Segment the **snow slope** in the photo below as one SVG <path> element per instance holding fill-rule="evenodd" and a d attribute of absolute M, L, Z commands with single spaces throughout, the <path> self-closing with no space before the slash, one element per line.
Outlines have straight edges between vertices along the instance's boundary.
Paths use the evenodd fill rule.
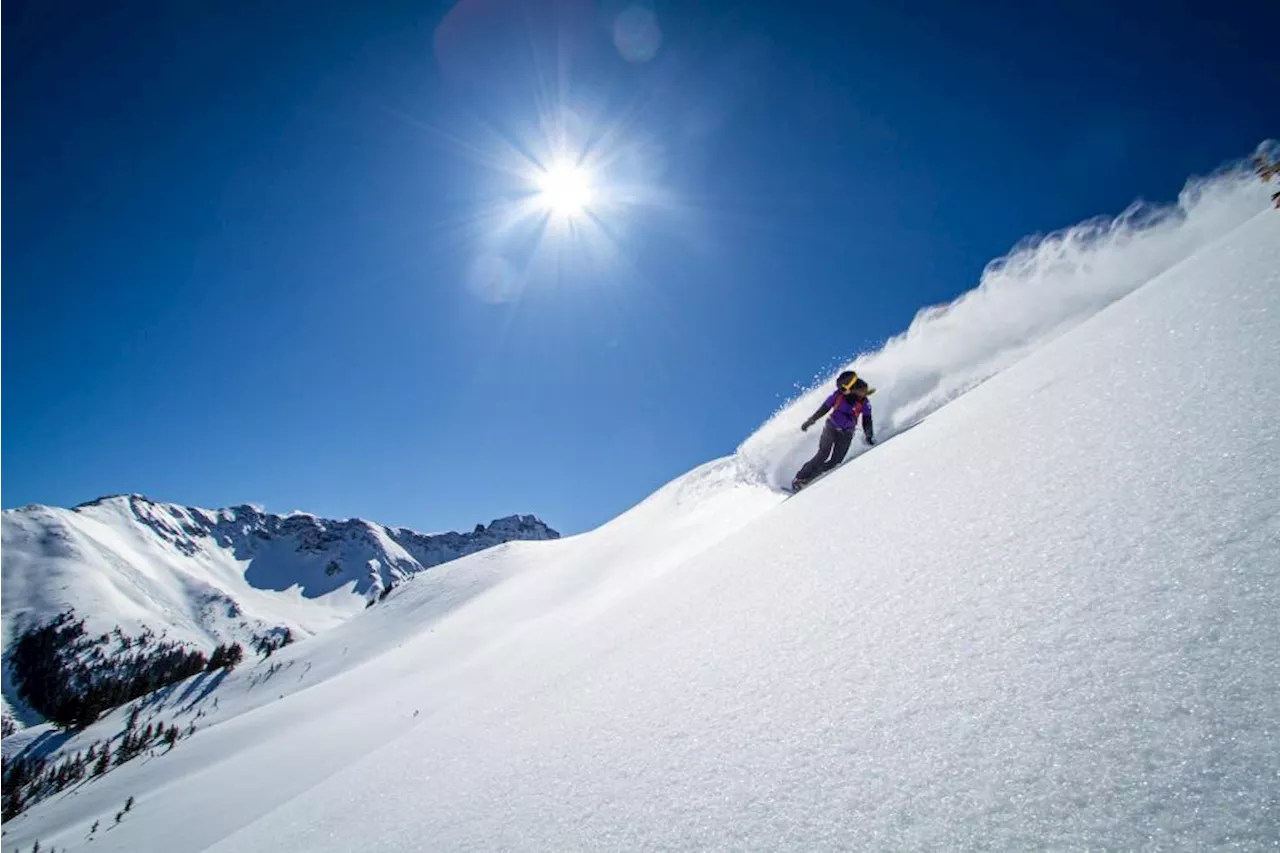
<path fill-rule="evenodd" d="M 1214 239 L 1196 242 L 1149 283 L 1102 288 L 1073 312 L 1018 323 L 998 347 L 963 329 L 989 315 L 978 307 L 933 314 L 879 355 L 880 414 L 892 426 L 929 412 L 927 420 L 787 502 L 764 487 L 806 440 L 769 423 L 733 457 L 702 466 L 596 532 L 554 542 L 509 544 L 439 567 L 331 631 L 222 678 L 203 676 L 148 705 L 145 714 L 201 727 L 170 754 L 135 760 L 6 824 L 5 846 L 104 850 L 887 849 L 1264 849 L 1280 843 L 1280 739 L 1274 734 L 1280 703 L 1280 436 L 1269 395 L 1280 367 L 1280 213 L 1262 212 L 1266 197 Z M 943 351 L 957 352 L 961 376 L 908 382 Z M 120 729 L 122 710 L 57 748 L 67 750 Z M 117 826 L 108 825 L 128 795 L 138 802 Z"/>
<path fill-rule="evenodd" d="M 1137 288 L 1269 207 L 1268 191 L 1247 166 L 1235 164 L 1207 177 L 1190 179 L 1174 205 L 1160 206 L 1137 202 L 1116 218 L 1100 217 L 1050 234 L 1027 238 L 1009 254 L 988 264 L 978 286 L 953 302 L 921 310 L 909 328 L 872 353 L 864 353 L 842 367 L 855 369 L 879 389 L 873 400 L 878 437 L 888 437 L 921 421 L 925 416 Z M 777 489 L 785 486 L 812 451 L 813 439 L 803 440 L 795 426 L 814 411 L 830 391 L 834 371 L 820 377 L 814 387 L 790 402 L 742 444 L 737 454 L 749 477 Z M 1265 143 L 1259 149 L 1280 157 L 1276 144 Z"/>

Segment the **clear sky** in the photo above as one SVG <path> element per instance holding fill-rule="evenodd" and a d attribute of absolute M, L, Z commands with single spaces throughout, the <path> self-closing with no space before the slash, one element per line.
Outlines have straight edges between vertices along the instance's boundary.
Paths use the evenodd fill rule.
<path fill-rule="evenodd" d="M 972 288 L 984 264 L 1026 235 L 1123 209 L 1134 198 L 1171 199 L 1189 174 L 1208 171 L 1280 132 L 1275 4 L 1151 3 L 624 2 L 483 0 L 366 3 L 6 3 L 4 16 L 3 505 L 69 504 L 120 491 L 205 507 L 247 502 L 441 531 L 527 511 L 570 533 L 599 524 L 698 463 L 726 454 L 815 374 L 903 329 L 917 309 Z M 542 172 L 564 160 L 583 170 L 549 211 Z"/>

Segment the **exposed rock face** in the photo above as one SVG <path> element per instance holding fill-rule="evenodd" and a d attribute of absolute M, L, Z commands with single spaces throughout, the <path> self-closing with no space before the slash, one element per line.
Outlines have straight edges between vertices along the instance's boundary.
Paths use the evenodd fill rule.
<path fill-rule="evenodd" d="M 99 509 L 115 509 L 182 553 L 192 557 L 210 545 L 232 551 L 236 560 L 249 561 L 245 576 L 254 587 L 283 590 L 297 584 L 308 598 L 323 595 L 351 581 L 357 582 L 354 591 L 363 594 L 390 588 L 398 580 L 431 567 L 513 540 L 550 540 L 561 535 L 534 515 L 514 515 L 477 525 L 471 533 L 424 534 L 405 528 L 389 527 L 361 519 L 331 520 L 304 513 L 278 515 L 250 505 L 211 510 L 155 502 L 138 495 L 104 497 L 78 506 L 73 511 L 84 514 Z M 302 561 L 290 561 L 300 572 L 278 571 L 280 560 L 288 554 L 302 556 Z M 376 584 L 370 560 L 376 560 L 383 584 Z M 318 577 L 308 569 L 314 562 L 322 568 Z"/>

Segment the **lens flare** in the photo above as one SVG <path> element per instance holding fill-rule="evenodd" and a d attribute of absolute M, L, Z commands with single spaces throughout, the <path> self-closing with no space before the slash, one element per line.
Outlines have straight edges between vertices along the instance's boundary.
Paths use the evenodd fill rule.
<path fill-rule="evenodd" d="M 681 239 L 690 238 L 694 206 L 665 184 L 670 144 L 647 122 L 652 112 L 665 125 L 662 100 L 627 83 L 618 90 L 582 62 L 594 60 L 601 37 L 611 30 L 621 56 L 629 62 L 651 61 L 660 49 L 662 36 L 657 17 L 644 0 L 555 0 L 538 6 L 538 13 L 508 0 L 450 0 L 451 10 L 436 29 L 432 44 L 445 80 L 457 83 L 458 109 L 429 122 L 387 106 L 387 110 L 430 135 L 438 150 L 469 162 L 442 182 L 451 216 L 429 226 L 441 241 L 465 245 L 469 260 L 461 278 L 470 292 L 488 304 L 513 304 L 554 291 L 596 287 L 606 281 L 620 290 L 644 277 L 636 261 L 640 243 L 679 218 Z"/>

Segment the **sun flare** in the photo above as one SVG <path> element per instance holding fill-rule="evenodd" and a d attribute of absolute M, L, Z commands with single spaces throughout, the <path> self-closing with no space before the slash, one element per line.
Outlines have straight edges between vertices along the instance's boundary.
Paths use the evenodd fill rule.
<path fill-rule="evenodd" d="M 539 204 L 547 211 L 562 218 L 571 218 L 581 215 L 589 208 L 593 195 L 592 181 L 589 172 L 581 166 L 568 161 L 557 161 L 538 176 L 537 184 Z"/>
<path fill-rule="evenodd" d="M 600 280 L 604 275 L 622 280 L 635 274 L 631 243 L 644 215 L 680 210 L 671 193 L 651 182 L 662 148 L 655 139 L 628 128 L 624 122 L 600 115 L 591 121 L 569 108 L 551 106 L 534 121 L 478 124 L 475 136 L 450 137 L 461 154 L 492 173 L 476 180 L 476 208 L 458 221 L 459 233 L 474 232 L 476 252 L 468 269 L 468 287 L 491 303 L 518 302 L 525 289 Z"/>

